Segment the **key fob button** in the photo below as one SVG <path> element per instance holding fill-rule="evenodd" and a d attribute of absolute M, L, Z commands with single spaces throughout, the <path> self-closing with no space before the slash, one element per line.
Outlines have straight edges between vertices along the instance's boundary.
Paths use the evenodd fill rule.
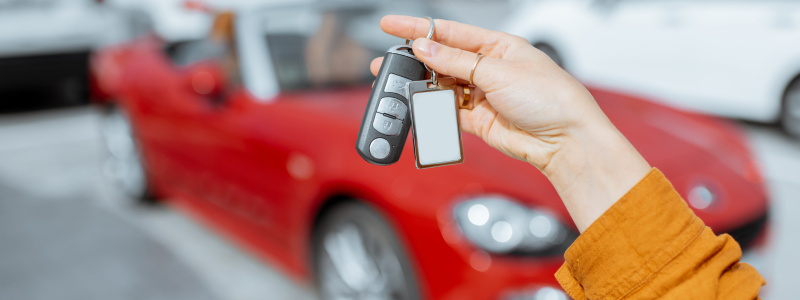
<path fill-rule="evenodd" d="M 377 111 L 379 113 L 387 114 L 395 117 L 400 120 L 404 120 L 407 112 L 407 106 L 401 101 L 395 98 L 389 97 L 383 97 L 380 101 Z"/>
<path fill-rule="evenodd" d="M 384 92 L 388 92 L 395 93 L 401 95 L 407 99 L 408 99 L 407 91 L 406 86 L 412 80 L 393 74 L 389 74 L 386 84 L 384 88 Z"/>
<path fill-rule="evenodd" d="M 381 138 L 377 138 L 371 142 L 369 150 L 371 155 L 377 159 L 382 159 L 388 156 L 391 150 L 390 145 L 387 140 Z"/>
<path fill-rule="evenodd" d="M 377 131 L 385 135 L 390 136 L 394 136 L 399 135 L 402 128 L 403 121 L 401 120 L 393 119 L 381 114 L 376 114 L 374 119 L 373 126 Z"/>

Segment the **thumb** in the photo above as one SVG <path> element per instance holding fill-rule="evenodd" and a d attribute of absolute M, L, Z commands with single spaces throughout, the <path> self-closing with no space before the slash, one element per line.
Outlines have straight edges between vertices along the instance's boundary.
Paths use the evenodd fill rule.
<path fill-rule="evenodd" d="M 470 80 L 470 75 L 474 66 L 473 83 L 477 86 L 483 86 L 490 85 L 491 78 L 496 78 L 493 73 L 500 72 L 503 67 L 500 63 L 500 59 L 485 57 L 481 59 L 477 66 L 475 64 L 478 57 L 477 53 L 466 51 L 459 49 L 446 46 L 425 38 L 420 38 L 414 41 L 413 46 L 414 54 L 430 68 L 440 73 L 445 74 L 468 81 Z"/>

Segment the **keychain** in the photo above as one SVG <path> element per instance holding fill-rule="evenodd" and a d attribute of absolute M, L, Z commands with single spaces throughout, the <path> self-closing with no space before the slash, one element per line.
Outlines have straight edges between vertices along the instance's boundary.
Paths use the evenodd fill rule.
<path fill-rule="evenodd" d="M 458 112 L 458 105 L 456 101 L 455 78 L 450 78 L 454 84 L 450 86 L 443 86 L 437 78 L 435 71 L 431 70 L 431 79 L 409 82 L 408 87 L 408 93 L 410 101 L 411 118 L 416 162 L 416 168 L 421 169 L 456 164 L 464 162 L 460 122 Z"/>
<path fill-rule="evenodd" d="M 417 169 L 421 169 L 462 163 L 464 161 L 460 122 L 459 117 L 459 104 L 456 100 L 456 78 L 446 78 L 451 81 L 453 85 L 443 86 L 435 71 L 424 65 L 431 75 L 430 80 L 421 80 L 409 82 L 407 86 L 410 103 L 412 130 Z M 431 21 L 431 29 L 427 38 L 430 39 L 434 31 L 433 19 Z M 465 93 L 469 93 L 468 87 L 465 87 Z"/>
<path fill-rule="evenodd" d="M 399 160 L 410 128 L 413 128 L 414 147 L 416 159 L 416 165 L 418 169 L 455 164 L 463 162 L 463 152 L 454 77 L 446 80 L 452 80 L 452 85 L 443 86 L 434 71 L 430 69 L 413 54 L 409 39 L 406 44 L 394 46 L 387 51 L 374 84 L 359 131 L 356 146 L 358 154 L 368 162 L 378 165 L 391 165 Z M 431 39 L 435 30 L 434 19 L 427 17 L 431 23 L 427 38 Z M 426 69 L 431 75 L 431 80 L 425 80 Z"/>

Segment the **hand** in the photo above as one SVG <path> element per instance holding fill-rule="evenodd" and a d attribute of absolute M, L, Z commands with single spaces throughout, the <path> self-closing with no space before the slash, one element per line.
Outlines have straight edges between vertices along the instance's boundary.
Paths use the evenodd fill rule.
<path fill-rule="evenodd" d="M 525 39 L 504 33 L 444 20 L 436 20 L 433 41 L 426 39 L 429 27 L 428 19 L 403 16 L 386 16 L 381 21 L 381 28 L 388 33 L 404 39 L 415 39 L 413 46 L 415 55 L 429 67 L 441 74 L 446 74 L 467 82 L 479 51 L 485 56 L 476 67 L 473 79 L 477 87 L 471 109 L 460 109 L 462 130 L 477 135 L 491 146 L 514 158 L 528 162 L 543 172 L 552 181 L 581 232 L 649 172 L 650 166 L 617 130 L 597 105 L 592 96 L 584 87 L 543 53 L 530 45 Z M 383 58 L 378 58 L 371 63 L 372 74 L 377 74 Z"/>

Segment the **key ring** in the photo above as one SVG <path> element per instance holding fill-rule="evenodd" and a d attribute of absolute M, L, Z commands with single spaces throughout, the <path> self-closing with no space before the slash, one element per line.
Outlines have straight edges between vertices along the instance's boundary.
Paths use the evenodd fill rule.
<path fill-rule="evenodd" d="M 431 16 L 426 16 L 426 17 L 429 21 L 430 25 L 429 30 L 427 37 L 427 39 L 431 40 L 435 31 L 435 23 Z M 425 63 L 423 65 L 427 71 L 431 73 L 431 82 L 436 85 L 439 86 L 438 82 L 436 72 L 428 67 Z M 411 41 L 410 39 L 406 39 L 406 45 L 411 45 Z"/>
<path fill-rule="evenodd" d="M 431 73 L 431 77 L 430 81 L 437 86 L 439 86 L 439 85 L 436 72 L 433 70 L 429 69 L 429 70 Z M 426 67 L 427 69 L 427 66 Z"/>
<path fill-rule="evenodd" d="M 430 26 L 429 31 L 427 37 L 427 39 L 431 40 L 435 31 L 435 23 L 431 16 L 427 16 L 425 17 L 429 20 Z M 439 86 L 437 76 L 435 71 L 431 69 L 425 64 L 423 64 L 423 65 L 427 71 L 431 73 L 431 82 L 436 85 Z M 406 39 L 406 45 L 412 46 L 411 45 L 411 41 L 410 39 Z"/>
<path fill-rule="evenodd" d="M 429 32 L 427 36 L 427 39 L 431 39 L 434 33 L 435 28 L 434 24 L 434 20 L 429 16 L 427 16 L 425 17 L 429 20 L 430 24 Z M 411 45 L 411 41 L 410 39 L 406 39 L 406 45 Z"/>
<path fill-rule="evenodd" d="M 429 20 L 430 24 L 429 32 L 427 36 L 427 39 L 431 40 L 435 30 L 435 24 L 433 19 L 429 16 L 425 17 Z M 438 86 L 438 81 L 436 80 L 436 76 L 434 71 L 427 66 L 427 64 L 423 64 L 426 70 L 432 73 L 431 81 Z"/>

